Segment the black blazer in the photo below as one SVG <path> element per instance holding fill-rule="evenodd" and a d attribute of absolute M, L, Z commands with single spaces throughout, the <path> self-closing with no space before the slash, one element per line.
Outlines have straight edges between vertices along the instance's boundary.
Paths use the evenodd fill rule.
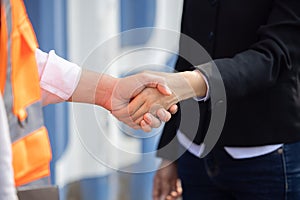
<path fill-rule="evenodd" d="M 300 140 L 300 0 L 245 0 L 241 1 L 233 0 L 185 0 L 182 17 L 181 31 L 201 44 L 212 57 L 220 72 L 226 89 L 227 103 L 226 121 L 220 138 L 218 142 L 218 146 L 256 146 L 260 145 L 295 142 Z M 201 114 L 198 130 L 194 142 L 200 144 L 206 133 L 210 120 L 210 113 L 212 108 L 209 101 L 199 103 Z M 165 125 L 158 148 L 162 148 L 174 138 L 180 122 L 180 111 Z M 179 58 L 176 64 L 176 71 L 182 71 L 196 69 L 183 59 Z M 170 149 L 164 149 L 164 151 L 159 151 L 157 155 L 169 158 L 174 151 Z M 210 82 L 213 77 L 204 68 L 200 69 Z M 180 51 L 188 51 L 189 46 L 180 42 Z M 201 59 L 198 64 L 202 64 Z"/>

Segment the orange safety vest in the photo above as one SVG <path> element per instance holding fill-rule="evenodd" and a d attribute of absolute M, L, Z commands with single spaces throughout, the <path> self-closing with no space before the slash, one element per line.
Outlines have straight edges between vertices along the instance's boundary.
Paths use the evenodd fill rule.
<path fill-rule="evenodd" d="M 35 57 L 35 51 L 38 46 L 36 38 L 31 24 L 26 12 L 24 4 L 22 0 L 1 0 L 1 14 L 0 43 L 0 88 L 1 92 L 4 97 L 5 105 L 9 123 L 11 140 L 12 144 L 13 162 L 15 181 L 16 186 L 20 186 L 50 175 L 50 170 L 49 165 L 51 158 L 51 153 L 50 144 L 47 131 L 43 124 L 43 119 L 41 101 L 41 95 L 39 83 L 39 79 L 37 65 Z"/>

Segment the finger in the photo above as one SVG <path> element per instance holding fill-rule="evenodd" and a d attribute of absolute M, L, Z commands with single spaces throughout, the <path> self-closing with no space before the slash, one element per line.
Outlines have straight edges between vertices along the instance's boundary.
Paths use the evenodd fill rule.
<path fill-rule="evenodd" d="M 169 109 L 169 112 L 172 114 L 176 114 L 178 110 L 178 106 L 175 104 L 176 105 L 172 105 Z"/>
<path fill-rule="evenodd" d="M 178 192 L 174 191 L 172 191 L 169 196 L 173 196 L 171 197 L 175 198 L 179 197 Z"/>
<path fill-rule="evenodd" d="M 148 113 L 154 113 L 151 115 L 147 115 L 150 119 L 151 121 L 152 119 L 151 123 L 147 123 L 152 125 L 149 126 L 157 128 L 158 127 L 162 124 L 161 123 L 160 119 L 156 118 L 155 116 L 157 115 L 157 111 L 161 109 L 161 105 L 155 104 L 150 107 L 145 103 L 145 104 L 138 109 L 133 115 L 131 115 L 132 120 L 136 122 L 141 116 L 143 116 Z M 165 122 L 165 118 L 171 117 L 171 115 L 166 110 L 166 113 L 165 113 L 162 111 L 160 111 L 164 113 L 160 113 L 163 115 L 164 115 L 164 120 Z M 146 122 L 148 122 L 147 119 Z M 169 114 L 170 116 L 168 116 Z"/>
<path fill-rule="evenodd" d="M 157 110 L 156 114 L 159 119 L 164 122 L 166 122 L 170 120 L 171 116 L 171 114 L 163 108 L 161 108 Z"/>
<path fill-rule="evenodd" d="M 153 128 L 157 128 L 161 125 L 161 121 L 157 118 L 155 117 L 150 113 L 146 113 L 144 116 L 144 120 L 149 126 Z"/>
<path fill-rule="evenodd" d="M 149 112 L 150 109 L 145 105 L 147 104 L 143 104 L 143 105 L 139 107 L 139 108 L 135 113 L 131 115 L 131 119 L 134 121 L 136 121 L 141 117 L 145 115 L 145 114 Z"/>
<path fill-rule="evenodd" d="M 127 109 L 128 114 L 132 116 L 133 115 L 142 107 L 145 102 L 146 101 L 142 98 L 138 98 L 141 96 L 138 96 L 136 97 L 130 101 L 130 102 Z"/>
<path fill-rule="evenodd" d="M 134 123 L 140 125 L 141 122 L 144 118 L 144 116 L 139 117 L 136 121 L 135 119 Z"/>
<path fill-rule="evenodd" d="M 140 129 L 141 127 L 140 128 L 140 123 L 143 118 L 143 116 L 140 117 L 139 121 L 134 121 L 128 113 L 128 109 L 126 108 L 125 108 L 118 110 L 110 112 L 118 119 L 118 120 L 135 129 Z"/>
<path fill-rule="evenodd" d="M 170 192 L 167 199 L 176 199 L 182 195 L 182 192 L 181 183 L 180 179 L 177 179 L 173 189 L 174 190 Z"/>
<path fill-rule="evenodd" d="M 163 182 L 161 184 L 161 196 L 165 198 L 169 195 L 172 189 L 171 186 L 171 182 L 167 181 L 168 180 L 163 180 Z"/>
<path fill-rule="evenodd" d="M 167 95 L 171 95 L 172 93 L 171 89 L 165 84 L 158 84 L 156 88 L 157 88 L 158 91 L 162 94 Z"/>
<path fill-rule="evenodd" d="M 181 196 L 183 191 L 181 181 L 180 179 L 177 179 L 176 186 L 176 191 L 178 195 L 178 197 Z"/>
<path fill-rule="evenodd" d="M 157 128 L 160 127 L 161 123 L 160 119 L 157 118 L 152 115 L 152 121 L 151 119 L 152 123 L 149 125 L 153 128 Z"/>
<path fill-rule="evenodd" d="M 148 125 L 152 123 L 152 116 L 151 118 L 152 114 L 148 113 L 146 113 L 143 118 L 143 119 Z"/>
<path fill-rule="evenodd" d="M 161 181 L 157 174 L 156 174 L 154 178 L 153 184 L 153 188 L 152 193 L 153 200 L 160 200 L 161 194 Z"/>
<path fill-rule="evenodd" d="M 166 199 L 171 200 L 175 199 L 174 200 L 178 198 L 182 195 L 182 191 L 180 179 L 177 180 L 177 181 L 175 190 L 171 191 L 169 195 L 168 195 Z"/>
<path fill-rule="evenodd" d="M 169 195 L 164 199 L 169 200 L 175 200 L 175 198 L 173 196 Z"/>
<path fill-rule="evenodd" d="M 175 199 L 179 197 L 178 193 L 175 191 L 172 191 L 168 196 L 173 198 L 171 199 Z"/>
<path fill-rule="evenodd" d="M 144 132 L 150 132 L 152 129 L 150 125 L 148 124 L 143 120 L 142 120 L 140 124 L 141 127 Z"/>
<path fill-rule="evenodd" d="M 135 101 L 133 100 L 129 105 L 121 109 L 117 110 L 113 110 L 112 113 L 115 117 L 122 121 L 126 121 L 126 125 L 127 124 L 130 122 L 137 124 L 140 124 L 141 120 L 143 119 L 143 115 L 144 114 L 146 113 L 146 110 L 144 113 L 143 112 L 144 108 L 145 109 L 143 106 L 142 110 L 137 113 L 136 113 L 142 106 L 141 101 Z M 138 118 L 140 119 L 138 122 Z M 140 113 L 143 113 L 142 115 Z M 141 116 L 138 116 L 139 115 Z"/>

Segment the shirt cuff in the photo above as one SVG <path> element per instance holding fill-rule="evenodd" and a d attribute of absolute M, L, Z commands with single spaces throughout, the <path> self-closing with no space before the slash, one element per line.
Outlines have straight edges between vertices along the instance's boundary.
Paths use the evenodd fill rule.
<path fill-rule="evenodd" d="M 72 95 L 74 91 L 78 84 L 80 78 L 81 72 L 81 68 L 77 65 L 66 60 L 56 55 L 54 49 L 47 54 L 37 49 L 36 54 L 40 78 L 40 87 L 44 90 L 51 93 L 56 95 L 64 100 L 68 100 Z M 45 60 L 44 65 L 43 60 Z"/>
<path fill-rule="evenodd" d="M 197 70 L 193 70 L 195 71 L 199 73 L 200 73 L 200 74 L 203 78 L 207 87 L 206 95 L 201 97 L 193 97 L 194 100 L 199 101 L 205 101 L 209 99 L 209 90 L 210 90 L 207 78 L 198 70 L 196 69 Z"/>

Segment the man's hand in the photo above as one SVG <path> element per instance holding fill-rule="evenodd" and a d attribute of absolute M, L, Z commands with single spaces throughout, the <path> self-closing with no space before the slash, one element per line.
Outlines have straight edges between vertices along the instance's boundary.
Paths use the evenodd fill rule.
<path fill-rule="evenodd" d="M 175 94 L 179 102 L 180 101 L 193 97 L 196 97 L 205 96 L 207 91 L 207 87 L 205 82 L 203 76 L 200 71 L 196 70 L 194 71 L 189 71 L 174 73 L 167 73 L 163 72 L 149 71 L 145 72 L 145 73 L 154 75 L 164 77 L 166 84 L 171 91 Z"/>
<path fill-rule="evenodd" d="M 128 106 L 131 100 L 132 100 L 140 94 L 144 89 L 149 88 L 153 88 L 159 92 L 163 96 L 168 96 L 172 94 L 166 83 L 165 78 L 154 74 L 146 73 L 141 73 L 123 78 L 117 79 L 112 90 L 109 103 L 110 105 L 106 103 L 106 107 L 110 109 L 113 115 L 119 120 L 136 129 L 143 128 L 144 131 L 148 131 L 152 128 L 160 127 L 161 121 L 165 122 L 170 119 L 170 113 L 166 109 L 162 108 L 159 110 L 157 110 L 153 113 L 151 122 L 142 127 L 140 125 L 137 121 L 132 119 L 130 116 L 131 111 L 130 111 Z M 169 110 L 173 113 L 177 111 L 177 105 L 171 105 Z M 140 116 L 140 121 L 142 120 L 142 116 Z M 145 113 L 140 114 L 144 115 Z M 158 118 L 155 117 L 158 116 Z"/>
<path fill-rule="evenodd" d="M 122 121 L 128 119 L 128 112 L 130 115 L 129 119 L 133 121 L 132 122 L 136 124 L 140 124 L 143 130 L 147 132 L 151 131 L 151 127 L 156 128 L 156 125 L 161 125 L 156 122 L 157 118 L 154 116 L 158 116 L 160 120 L 166 122 L 171 118 L 171 114 L 165 110 L 169 110 L 174 114 L 177 110 L 177 106 L 175 107 L 177 100 L 176 96 L 174 94 L 168 95 L 164 95 L 160 93 L 157 89 L 153 88 L 146 88 L 129 103 L 128 108 L 122 109 L 115 112 L 118 116 L 125 116 L 118 119 Z"/>
<path fill-rule="evenodd" d="M 167 160 L 163 160 L 158 171 L 156 172 L 153 183 L 153 200 L 175 200 L 182 195 L 182 189 L 180 180 L 178 178 L 177 167 L 175 162 L 172 162 Z"/>

